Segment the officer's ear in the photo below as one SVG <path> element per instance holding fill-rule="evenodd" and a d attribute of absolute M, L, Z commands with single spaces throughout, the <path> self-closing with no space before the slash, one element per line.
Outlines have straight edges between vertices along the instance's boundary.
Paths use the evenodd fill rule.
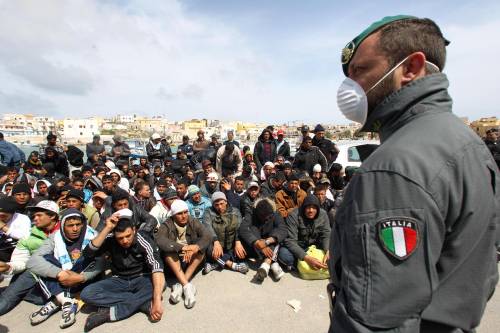
<path fill-rule="evenodd" d="M 400 74 L 399 83 L 403 86 L 416 79 L 425 76 L 426 72 L 425 68 L 426 60 L 425 54 L 422 52 L 414 52 L 413 54 L 409 55 L 405 62 L 404 61 L 399 70 Z"/>

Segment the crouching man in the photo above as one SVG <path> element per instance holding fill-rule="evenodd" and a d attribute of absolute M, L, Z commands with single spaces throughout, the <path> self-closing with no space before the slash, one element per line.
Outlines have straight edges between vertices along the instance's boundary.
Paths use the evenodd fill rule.
<path fill-rule="evenodd" d="M 248 255 L 258 259 L 261 263 L 256 276 L 257 280 L 262 282 L 267 277 L 270 269 L 276 280 L 280 280 L 284 273 L 277 261 L 279 245 L 287 236 L 287 229 L 283 217 L 277 212 L 275 203 L 269 198 L 258 199 L 255 205 L 251 215 L 246 215 L 239 230 L 239 234 L 247 250 Z"/>
<path fill-rule="evenodd" d="M 196 219 L 190 216 L 186 202 L 182 200 L 176 200 L 172 203 L 170 212 L 172 216 L 161 225 L 155 238 L 159 248 L 165 256 L 165 261 L 168 266 L 173 272 L 178 282 L 173 285 L 170 297 L 171 302 L 175 304 L 179 302 L 184 294 L 184 303 L 186 308 L 192 308 L 195 304 L 196 287 L 189 282 L 204 259 L 204 254 L 212 238 L 209 231 Z"/>
<path fill-rule="evenodd" d="M 82 255 L 86 258 L 91 259 L 108 253 L 111 263 L 112 277 L 97 282 L 86 287 L 81 294 L 82 301 L 98 307 L 98 311 L 89 315 L 86 321 L 84 329 L 87 332 L 98 326 L 111 321 L 118 321 L 128 317 L 139 311 L 150 315 L 152 321 L 160 321 L 163 313 L 162 296 L 165 283 L 162 264 L 157 246 L 149 237 L 146 231 L 136 231 L 134 222 L 129 216 L 123 217 L 116 213 L 106 219 L 104 227 L 93 241 L 85 249 Z"/>
<path fill-rule="evenodd" d="M 217 268 L 222 269 L 225 267 L 244 274 L 248 273 L 248 265 L 243 261 L 246 256 L 246 252 L 239 238 L 238 232 L 241 224 L 241 216 L 238 210 L 229 206 L 225 195 L 221 192 L 215 192 L 212 196 L 212 207 L 207 210 L 204 215 L 204 224 L 211 232 L 213 242 L 207 250 L 207 261 L 203 273 L 206 274 Z"/>
<path fill-rule="evenodd" d="M 31 314 L 30 319 L 32 325 L 39 324 L 47 319 L 62 307 L 62 317 L 60 321 L 60 328 L 65 328 L 74 324 L 76 320 L 77 303 L 74 297 L 86 284 L 100 273 L 103 267 L 100 263 L 96 264 L 92 261 L 82 256 L 82 252 L 97 234 L 87 223 L 85 216 L 78 210 L 68 207 L 61 216 L 61 228 L 47 238 L 37 251 L 33 253 L 25 267 L 35 274 L 41 289 L 48 301 L 42 308 Z"/>
<path fill-rule="evenodd" d="M 304 200 L 303 204 L 299 207 L 292 211 L 286 219 L 286 224 L 288 232 L 288 236 L 284 241 L 279 251 L 279 260 L 290 270 L 295 266 L 298 260 L 304 260 L 312 269 L 327 269 L 327 263 L 329 255 L 330 226 L 328 217 L 326 212 L 320 208 L 320 203 L 318 198 L 310 193 Z M 326 252 L 323 261 L 308 255 L 306 252 L 310 245 L 314 245 L 318 248 Z"/>

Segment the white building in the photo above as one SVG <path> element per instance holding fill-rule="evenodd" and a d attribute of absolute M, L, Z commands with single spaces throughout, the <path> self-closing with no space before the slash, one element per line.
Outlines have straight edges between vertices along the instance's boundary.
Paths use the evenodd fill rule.
<path fill-rule="evenodd" d="M 95 119 L 91 118 L 85 119 L 73 119 L 65 118 L 63 121 L 63 126 L 62 137 L 65 142 L 72 143 L 85 143 L 91 141 L 94 135 L 99 133 L 98 123 Z"/>

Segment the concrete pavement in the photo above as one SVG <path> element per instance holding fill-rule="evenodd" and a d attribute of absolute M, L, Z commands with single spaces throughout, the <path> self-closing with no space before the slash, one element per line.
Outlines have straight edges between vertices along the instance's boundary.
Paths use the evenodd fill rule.
<path fill-rule="evenodd" d="M 164 316 L 160 323 L 150 323 L 144 314 L 136 314 L 127 320 L 106 324 L 94 330 L 96 332 L 157 332 L 161 331 L 181 333 L 193 332 L 216 333 L 231 332 L 326 332 L 329 324 L 328 309 L 328 301 L 326 297 L 326 281 L 304 281 L 287 273 L 280 282 L 275 282 L 269 277 L 261 286 L 251 282 L 254 273 L 252 269 L 247 275 L 228 271 L 219 272 L 215 271 L 205 276 L 198 274 L 193 281 L 198 290 L 196 306 L 190 310 L 185 309 L 183 303 L 172 305 L 168 302 L 170 287 L 164 294 Z M 23 302 L 7 315 L 0 317 L 0 333 L 11 332 L 28 332 L 33 330 L 29 323 L 28 315 L 39 307 Z M 500 294 L 498 289 L 487 308 L 478 332 L 495 333 L 500 330 Z M 59 326 L 60 312 L 38 326 L 36 330 L 42 332 L 60 331 Z M 79 313 L 75 325 L 63 331 L 68 332 L 82 332 L 85 319 L 88 314 Z M 294 298 L 301 302 L 301 309 L 297 313 L 285 302 Z"/>

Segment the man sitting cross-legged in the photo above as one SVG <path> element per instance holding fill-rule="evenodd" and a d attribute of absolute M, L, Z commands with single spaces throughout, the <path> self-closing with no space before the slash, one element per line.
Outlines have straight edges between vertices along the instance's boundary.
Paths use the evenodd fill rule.
<path fill-rule="evenodd" d="M 166 220 L 160 227 L 158 232 L 155 237 L 158 246 L 165 256 L 165 261 L 175 275 L 178 281 L 172 288 L 170 299 L 174 304 L 179 302 L 184 294 L 185 304 L 186 308 L 192 308 L 195 304 L 195 299 L 196 289 L 193 284 L 189 282 L 204 259 L 204 253 L 210 243 L 212 238 L 210 232 L 196 219 L 190 216 L 188 212 L 188 207 L 185 201 L 181 200 L 174 200 L 171 206 L 171 217 Z"/>
<path fill-rule="evenodd" d="M 248 266 L 244 260 L 246 256 L 246 252 L 239 238 L 238 233 L 241 223 L 241 215 L 237 209 L 229 206 L 225 195 L 221 192 L 215 192 L 212 196 L 212 207 L 205 211 L 203 224 L 209 229 L 212 236 L 212 242 L 207 250 L 207 262 L 202 273 L 206 274 L 217 268 L 222 269 L 225 267 L 244 274 L 248 273 Z"/>
<path fill-rule="evenodd" d="M 106 219 L 104 227 L 94 240 L 87 246 L 83 253 L 85 258 L 91 258 L 108 253 L 111 263 L 112 277 L 97 282 L 85 288 L 81 294 L 81 298 L 87 303 L 98 307 L 98 311 L 89 315 L 84 328 L 86 332 L 107 322 L 122 320 L 139 311 L 149 314 L 154 321 L 159 321 L 163 315 L 162 294 L 165 283 L 162 264 L 157 246 L 149 237 L 147 232 L 136 231 L 135 224 L 129 215 L 121 215 L 119 210 Z"/>
<path fill-rule="evenodd" d="M 250 257 L 257 258 L 261 263 L 256 275 L 257 281 L 263 281 L 268 275 L 270 269 L 276 280 L 280 280 L 284 273 L 277 261 L 280 244 L 288 235 L 287 227 L 282 216 L 277 212 L 275 202 L 269 198 L 263 198 L 257 200 L 250 215 L 246 215 L 239 230 L 239 234 Z"/>
<path fill-rule="evenodd" d="M 66 328 L 75 323 L 76 319 L 77 306 L 75 298 L 75 294 L 79 291 L 102 271 L 103 265 L 94 265 L 93 259 L 83 258 L 82 252 L 97 234 L 87 223 L 85 216 L 78 210 L 71 208 L 67 208 L 62 215 L 60 230 L 49 236 L 39 248 L 32 255 L 26 264 L 27 269 L 34 273 L 45 296 L 49 301 L 39 310 L 31 314 L 30 319 L 32 325 L 38 324 L 44 321 L 57 311 L 62 305 L 62 317 L 60 323 L 60 328 Z"/>

